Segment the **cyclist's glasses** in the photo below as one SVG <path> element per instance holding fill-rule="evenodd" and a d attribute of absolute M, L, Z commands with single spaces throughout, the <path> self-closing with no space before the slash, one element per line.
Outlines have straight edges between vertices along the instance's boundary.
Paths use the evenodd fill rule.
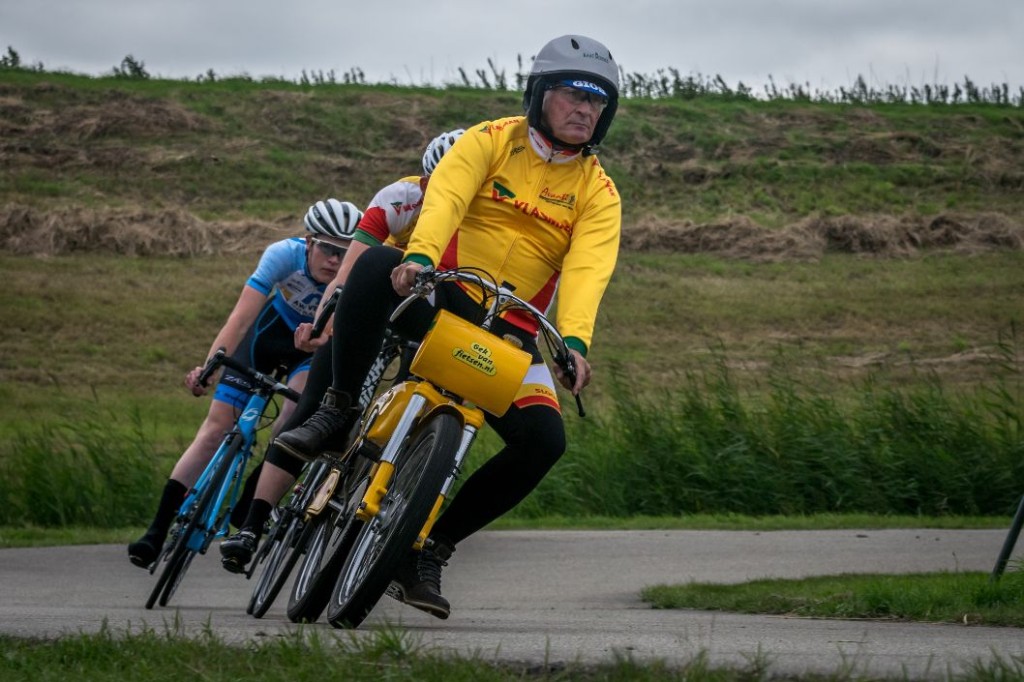
<path fill-rule="evenodd" d="M 589 104 L 593 109 L 599 113 L 605 109 L 609 102 L 609 98 L 595 93 L 567 86 L 557 85 L 549 89 L 558 93 L 566 99 L 576 105 Z"/>
<path fill-rule="evenodd" d="M 331 243 L 316 238 L 312 238 L 312 241 L 324 256 L 328 258 L 335 257 L 343 257 L 348 247 L 341 247 Z"/>

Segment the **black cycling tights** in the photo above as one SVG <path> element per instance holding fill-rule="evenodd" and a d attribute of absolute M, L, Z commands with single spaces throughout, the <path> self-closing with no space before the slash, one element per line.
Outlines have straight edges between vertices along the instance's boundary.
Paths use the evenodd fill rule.
<path fill-rule="evenodd" d="M 432 535 L 455 544 L 510 510 L 533 490 L 565 451 L 564 425 L 559 412 L 551 407 L 535 405 L 526 408 L 510 407 L 502 417 L 487 416 L 487 422 L 505 442 L 505 447 L 485 463 L 467 479 L 436 523 Z M 357 397 L 363 381 L 376 357 L 390 314 L 401 300 L 390 284 L 390 273 L 401 261 L 401 252 L 388 247 L 373 247 L 362 255 L 351 272 L 335 314 L 333 343 L 323 347 L 314 355 L 306 387 L 296 410 L 283 428 L 287 430 L 303 423 L 316 409 L 333 375 L 334 389 Z M 395 323 L 396 330 L 408 338 L 421 339 L 439 307 L 445 308 L 467 319 L 479 318 L 480 308 L 457 285 L 446 283 L 435 290 L 433 303 L 421 299 L 408 308 Z M 523 341 L 523 347 L 540 363 L 541 357 L 532 335 L 499 320 L 494 330 L 499 335 L 509 333 Z M 302 463 L 272 446 L 267 455 L 268 461 L 294 474 L 301 470 Z"/>

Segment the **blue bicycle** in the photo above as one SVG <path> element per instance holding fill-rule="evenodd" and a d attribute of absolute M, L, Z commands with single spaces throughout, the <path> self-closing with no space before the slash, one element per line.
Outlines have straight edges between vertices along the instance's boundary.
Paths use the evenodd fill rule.
<path fill-rule="evenodd" d="M 204 554 L 214 540 L 227 534 L 231 513 L 237 501 L 244 482 L 244 476 L 265 411 L 277 395 L 298 402 L 299 394 L 282 382 L 281 371 L 269 376 L 237 362 L 220 349 L 209 359 L 198 381 L 205 386 L 213 373 L 222 365 L 247 375 L 253 382 L 254 387 L 244 408 L 196 483 L 187 494 L 158 559 L 150 568 L 151 575 L 162 564 L 163 569 L 145 605 L 150 610 L 156 602 L 165 607 L 176 591 L 196 554 Z"/>

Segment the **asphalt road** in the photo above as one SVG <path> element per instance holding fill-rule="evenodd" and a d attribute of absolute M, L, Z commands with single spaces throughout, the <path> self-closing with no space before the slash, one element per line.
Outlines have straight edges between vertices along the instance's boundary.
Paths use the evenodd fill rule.
<path fill-rule="evenodd" d="M 757 660 L 777 674 L 848 672 L 915 679 L 942 679 L 994 658 L 1024 657 L 1024 634 L 1018 629 L 957 625 L 767 617 L 683 610 L 653 610 L 639 600 L 639 590 L 648 585 L 692 581 L 736 582 L 765 577 L 794 577 L 851 572 L 991 571 L 1005 537 L 1006 531 L 904 530 L 721 532 L 715 531 L 509 531 L 480 533 L 461 545 L 443 575 L 443 590 L 454 606 L 451 618 L 443 622 L 384 597 L 363 627 L 366 632 L 383 625 L 400 625 L 419 646 L 492 660 L 523 662 L 606 662 L 620 656 L 682 664 L 701 654 L 712 663 L 743 667 Z M 0 632 L 25 636 L 56 636 L 62 633 L 95 632 L 105 623 L 116 633 L 169 626 L 177 620 L 187 633 L 211 627 L 226 641 L 241 642 L 278 636 L 295 630 L 284 614 L 285 594 L 262 620 L 244 615 L 252 583 L 222 570 L 215 556 L 198 557 L 169 607 L 147 611 L 143 606 L 155 578 L 128 563 L 124 546 L 93 546 L 0 550 Z M 327 624 L 312 626 L 323 634 L 337 633 Z"/>

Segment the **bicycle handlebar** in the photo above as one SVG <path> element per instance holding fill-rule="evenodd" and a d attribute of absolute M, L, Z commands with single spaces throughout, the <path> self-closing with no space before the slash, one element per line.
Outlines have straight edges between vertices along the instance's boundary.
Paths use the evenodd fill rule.
<path fill-rule="evenodd" d="M 264 389 L 275 394 L 280 395 L 295 402 L 299 400 L 299 393 L 274 377 L 255 370 L 227 355 L 223 347 L 217 350 L 207 361 L 198 379 L 198 383 L 204 387 L 208 386 L 209 381 L 214 372 L 221 366 L 226 366 L 247 376 Z"/>
<path fill-rule="evenodd" d="M 328 321 L 334 312 L 342 291 L 342 287 L 336 287 L 321 309 L 321 314 L 316 320 L 310 334 L 310 339 L 316 339 L 320 337 L 326 327 Z"/>
<path fill-rule="evenodd" d="M 536 320 L 551 353 L 553 360 L 564 373 L 572 385 L 576 383 L 577 373 L 575 361 L 564 339 L 557 329 L 538 308 L 513 293 L 513 287 L 506 282 L 499 285 L 484 271 L 472 269 L 454 269 L 441 271 L 428 267 L 417 273 L 411 295 L 402 301 L 391 316 L 391 323 L 416 299 L 427 296 L 437 283 L 445 281 L 458 281 L 477 286 L 482 290 L 484 297 L 483 305 L 487 306 L 487 311 L 481 327 L 489 329 L 492 323 L 501 313 L 511 310 L 520 310 L 529 314 Z M 579 416 L 584 417 L 585 411 L 579 394 L 574 394 Z M 489 296 L 493 299 L 488 307 L 486 302 Z"/>

